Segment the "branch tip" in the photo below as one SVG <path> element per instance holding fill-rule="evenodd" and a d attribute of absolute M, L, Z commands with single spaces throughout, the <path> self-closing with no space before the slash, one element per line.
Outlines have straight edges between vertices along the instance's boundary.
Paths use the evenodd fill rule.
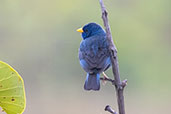
<path fill-rule="evenodd" d="M 127 79 L 126 79 L 122 81 L 122 87 L 124 88 L 127 84 Z"/>
<path fill-rule="evenodd" d="M 112 114 L 117 114 L 117 112 L 116 112 L 108 105 L 107 105 L 104 110 L 110 112 Z"/>

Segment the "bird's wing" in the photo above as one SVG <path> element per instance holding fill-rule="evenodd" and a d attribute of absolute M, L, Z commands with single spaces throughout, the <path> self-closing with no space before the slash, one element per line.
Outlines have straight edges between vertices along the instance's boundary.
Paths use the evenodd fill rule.
<path fill-rule="evenodd" d="M 92 40 L 85 42 L 85 41 L 81 43 L 79 51 L 79 55 L 80 63 L 85 70 L 86 67 L 86 70 L 90 70 L 95 68 L 100 70 L 101 69 L 105 69 L 106 65 L 111 63 L 107 62 L 107 61 L 109 57 L 108 45 L 107 44 L 106 39 L 100 39 L 102 40 L 97 39 L 99 40 Z"/>
<path fill-rule="evenodd" d="M 91 51 L 87 50 L 88 51 L 84 50 L 79 50 L 79 56 L 80 62 L 82 62 L 81 66 L 82 64 L 82 67 L 88 67 L 86 68 L 91 69 L 97 66 L 96 62 L 94 60 L 94 55 Z"/>

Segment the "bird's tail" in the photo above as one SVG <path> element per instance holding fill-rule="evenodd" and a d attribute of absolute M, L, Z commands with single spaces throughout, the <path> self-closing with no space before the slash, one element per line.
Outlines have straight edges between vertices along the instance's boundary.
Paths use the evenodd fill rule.
<path fill-rule="evenodd" d="M 100 74 L 91 74 L 87 73 L 86 82 L 85 80 L 84 89 L 87 90 L 93 90 L 98 91 L 100 88 Z"/>

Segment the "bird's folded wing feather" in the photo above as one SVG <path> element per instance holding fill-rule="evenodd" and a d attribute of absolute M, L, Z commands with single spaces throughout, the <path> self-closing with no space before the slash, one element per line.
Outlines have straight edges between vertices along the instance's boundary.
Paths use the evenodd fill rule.
<path fill-rule="evenodd" d="M 98 45 L 96 45 L 96 49 L 92 48 L 91 49 L 91 44 L 90 47 L 87 47 L 87 45 L 82 44 L 82 46 L 79 51 L 79 59 L 82 60 L 82 59 L 85 60 L 88 65 L 89 69 L 92 69 L 96 67 L 97 68 L 103 68 L 103 66 L 105 61 L 109 56 L 109 52 L 107 48 L 106 42 L 104 42 Z M 96 54 L 95 52 L 96 50 Z"/>

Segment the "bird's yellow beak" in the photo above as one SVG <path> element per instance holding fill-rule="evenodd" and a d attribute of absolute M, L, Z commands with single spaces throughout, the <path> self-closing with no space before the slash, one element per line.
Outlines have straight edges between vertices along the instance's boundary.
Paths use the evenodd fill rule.
<path fill-rule="evenodd" d="M 80 28 L 76 30 L 78 31 L 76 32 L 80 32 L 80 33 L 84 32 L 82 28 Z"/>

